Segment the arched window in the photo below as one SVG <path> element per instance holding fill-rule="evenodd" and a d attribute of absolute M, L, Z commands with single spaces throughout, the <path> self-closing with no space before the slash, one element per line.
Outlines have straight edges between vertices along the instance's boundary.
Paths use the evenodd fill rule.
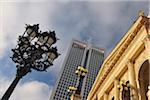
<path fill-rule="evenodd" d="M 149 81 L 149 65 L 150 67 L 149 62 L 147 59 L 142 65 L 139 71 L 139 75 L 138 78 L 140 87 L 140 91 L 141 97 L 143 100 L 148 100 L 148 99 L 147 95 L 146 95 L 148 91 Z"/>

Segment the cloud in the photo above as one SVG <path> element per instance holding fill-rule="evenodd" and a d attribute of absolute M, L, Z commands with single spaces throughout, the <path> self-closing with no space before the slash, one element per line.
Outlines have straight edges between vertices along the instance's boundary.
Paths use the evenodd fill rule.
<path fill-rule="evenodd" d="M 0 42 L 0 46 L 1 58 L 6 48 L 11 48 L 15 46 L 17 39 L 18 35 L 23 33 L 24 29 L 24 24 L 27 23 L 32 24 L 36 23 L 40 23 L 40 29 L 45 30 L 47 30 L 51 28 L 52 30 L 56 30 L 57 36 L 61 39 L 59 43 L 57 43 L 60 51 L 62 54 L 66 54 L 66 46 L 70 47 L 68 46 L 72 38 L 76 38 L 83 41 L 89 41 L 94 44 L 97 45 L 102 48 L 110 48 L 114 47 L 114 45 L 119 39 L 118 37 L 122 36 L 127 29 L 132 23 L 131 23 L 135 17 L 131 18 L 132 15 L 136 16 L 139 9 L 144 9 L 148 8 L 148 4 L 146 1 L 140 2 L 126 2 L 128 1 L 120 2 L 110 2 L 112 1 L 106 2 L 102 1 L 88 2 L 83 1 L 79 2 L 68 2 L 55 1 L 57 2 L 51 1 L 48 3 L 44 0 L 38 0 L 43 2 L 31 2 L 35 0 L 23 0 L 27 2 L 19 2 L 17 1 L 12 3 L 8 2 L 2 2 L 1 5 L 2 11 L 1 15 L 2 17 L 0 18 L 2 22 L 1 29 L 0 38 L 1 36 Z M 119 23 L 118 21 L 119 18 Z"/>
<path fill-rule="evenodd" d="M 36 81 L 29 81 L 31 82 L 20 83 L 18 84 L 10 98 L 10 100 L 48 100 L 52 90 L 52 87 L 51 87 L 46 84 L 42 82 Z M 2 96 L 12 81 L 13 80 L 9 80 L 7 77 L 1 76 L 0 77 L 0 97 L 2 97 Z"/>
<path fill-rule="evenodd" d="M 40 28 L 42 31 L 46 31 L 51 27 L 52 27 L 50 23 L 49 25 L 49 21 L 51 21 L 51 16 L 55 10 L 56 4 L 55 2 L 48 3 L 40 2 L 0 2 L 0 38 L 0 58 L 6 53 L 5 51 L 6 49 L 16 47 L 14 46 L 18 43 L 17 42 L 18 35 L 22 35 L 25 30 L 25 24 L 35 24 L 39 23 L 40 24 Z"/>
<path fill-rule="evenodd" d="M 102 1 L 90 2 L 86 2 L 80 1 L 82 2 L 68 2 L 63 4 L 55 9 L 56 13 L 52 16 L 53 18 L 53 22 L 56 27 L 61 34 L 60 36 L 64 45 L 61 47 L 65 49 L 67 45 L 68 46 L 70 42 L 72 37 L 76 38 L 80 40 L 85 41 L 92 40 L 91 43 L 107 50 L 105 53 L 107 53 L 111 51 L 107 49 L 112 49 L 119 40 L 121 36 L 125 33 L 132 24 L 137 17 L 137 14 L 140 9 L 144 9 L 146 13 L 148 9 L 148 4 L 146 1 L 140 2 L 130 2 L 126 1 L 120 2 L 113 1 L 115 2 L 106 2 Z"/>

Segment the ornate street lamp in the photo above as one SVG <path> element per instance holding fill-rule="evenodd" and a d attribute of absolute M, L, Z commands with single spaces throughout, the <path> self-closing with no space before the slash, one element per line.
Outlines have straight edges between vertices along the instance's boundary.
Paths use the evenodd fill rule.
<path fill-rule="evenodd" d="M 72 94 L 76 92 L 75 91 L 77 90 L 77 88 L 73 86 L 69 86 L 68 91 L 68 92 Z"/>
<path fill-rule="evenodd" d="M 131 100 L 131 93 L 130 92 L 131 88 L 129 82 L 130 81 L 126 81 L 126 82 L 123 80 L 121 80 L 119 85 L 117 86 L 120 92 L 121 92 L 120 96 L 121 94 L 121 100 Z"/>
<path fill-rule="evenodd" d="M 70 99 L 72 100 L 76 100 L 73 98 L 77 98 L 73 96 L 76 95 L 78 96 L 76 97 L 81 99 L 80 95 L 81 91 L 81 86 L 84 78 L 88 72 L 89 71 L 85 68 L 81 66 L 78 66 L 77 70 L 75 72 L 78 78 L 77 79 L 76 86 L 70 86 L 68 89 L 68 91 L 71 95 Z"/>
<path fill-rule="evenodd" d="M 47 68 L 53 65 L 53 61 L 60 55 L 57 51 L 57 48 L 55 47 L 51 47 L 52 44 L 56 43 L 57 39 L 55 35 L 55 31 L 43 32 L 39 31 L 39 24 L 37 24 L 32 26 L 30 25 L 25 25 L 27 26 L 25 31 L 23 35 L 19 37 L 17 46 L 13 49 L 12 50 L 13 54 L 11 58 L 16 63 L 17 73 L 16 71 L 16 76 L 14 80 L 8 89 L 3 96 L 1 100 L 8 100 L 16 86 L 20 79 L 28 73 L 32 71 L 33 69 L 37 71 L 46 71 Z"/>

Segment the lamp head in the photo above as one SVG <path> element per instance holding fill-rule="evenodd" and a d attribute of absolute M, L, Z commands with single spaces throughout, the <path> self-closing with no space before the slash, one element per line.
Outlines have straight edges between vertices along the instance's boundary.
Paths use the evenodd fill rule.
<path fill-rule="evenodd" d="M 48 32 L 42 32 L 44 33 L 40 34 L 39 38 L 39 42 L 43 45 L 46 44 L 49 48 L 52 44 L 56 43 L 57 40 L 55 35 L 55 31 L 51 31 L 53 32 L 50 31 Z"/>
<path fill-rule="evenodd" d="M 27 38 L 28 36 L 29 40 L 31 40 L 35 38 L 38 34 L 39 24 L 36 24 L 32 26 L 30 25 L 25 25 L 27 26 L 26 29 L 26 35 L 28 35 Z"/>
<path fill-rule="evenodd" d="M 57 47 L 51 47 L 53 48 L 49 49 L 48 56 L 49 61 L 52 62 L 60 55 L 57 51 Z"/>

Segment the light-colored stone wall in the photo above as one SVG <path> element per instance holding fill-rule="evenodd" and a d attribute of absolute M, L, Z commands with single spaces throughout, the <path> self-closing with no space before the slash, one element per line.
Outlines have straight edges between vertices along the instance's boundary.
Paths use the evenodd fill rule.
<path fill-rule="evenodd" d="M 96 94 L 98 96 L 98 100 L 111 100 L 114 95 L 115 99 L 116 100 L 122 100 L 120 99 L 119 99 L 121 94 L 121 90 L 118 90 L 119 87 L 122 81 L 126 82 L 129 81 L 129 83 L 131 88 L 132 100 L 142 100 L 141 95 L 140 97 L 141 93 L 137 90 L 140 88 L 138 80 L 139 75 L 139 71 L 142 65 L 145 61 L 149 59 L 150 62 L 150 59 L 150 37 L 147 30 L 149 30 L 145 25 L 149 19 L 144 16 L 140 16 L 135 23 L 129 30 L 116 47 L 104 62 L 100 71 L 92 88 L 91 92 L 89 93 L 88 100 L 95 100 L 94 98 Z"/>

